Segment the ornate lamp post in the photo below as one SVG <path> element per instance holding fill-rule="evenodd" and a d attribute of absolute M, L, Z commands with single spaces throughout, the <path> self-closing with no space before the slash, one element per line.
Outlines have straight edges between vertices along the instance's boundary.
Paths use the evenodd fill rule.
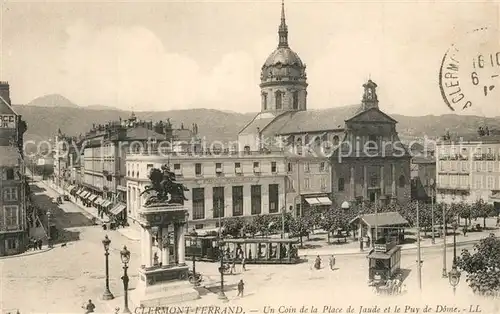
<path fill-rule="evenodd" d="M 458 227 L 458 224 L 455 220 L 453 223 L 454 236 L 453 249 L 454 249 L 453 254 L 453 260 L 452 269 L 449 273 L 448 275 L 451 286 L 452 284 L 454 296 L 456 292 L 456 287 L 459 283 L 461 274 L 460 271 L 458 271 L 456 263 L 456 231 Z"/>
<path fill-rule="evenodd" d="M 53 247 L 52 243 L 51 234 L 51 218 L 52 214 L 50 210 L 50 208 L 47 212 L 47 227 L 48 231 L 47 233 L 48 247 L 51 248 Z"/>
<path fill-rule="evenodd" d="M 442 277 L 447 279 L 448 275 L 447 268 L 446 251 L 447 241 L 446 242 L 447 231 L 446 212 L 446 205 L 444 202 L 443 205 L 442 213 L 443 219 L 443 260 Z M 442 199 L 444 199 L 444 193 L 441 193 Z"/>
<path fill-rule="evenodd" d="M 228 299 L 224 292 L 224 256 L 223 247 L 224 243 L 222 238 L 222 234 L 220 232 L 218 241 L 219 253 L 221 262 L 219 267 L 220 275 L 221 280 L 220 287 L 219 299 L 224 301 L 225 302 L 229 301 L 228 300 Z"/>
<path fill-rule="evenodd" d="M 192 251 L 192 258 L 193 278 L 193 283 L 195 286 L 199 286 L 199 283 L 197 279 L 196 272 L 196 264 L 195 253 L 193 249 Z M 190 213 L 186 212 L 186 234 L 188 234 L 190 237 L 190 246 L 191 248 L 195 246 L 196 246 L 196 238 L 192 238 L 196 236 L 194 234 L 190 235 L 189 235 L 189 231 L 188 222 L 189 214 Z"/>
<path fill-rule="evenodd" d="M 114 295 L 110 292 L 109 287 L 109 247 L 111 242 L 107 235 L 106 235 L 104 239 L 102 242 L 104 247 L 105 253 L 105 290 L 102 297 L 103 300 L 110 300 L 114 299 Z"/>
<path fill-rule="evenodd" d="M 120 253 L 121 260 L 124 266 L 123 267 L 124 273 L 122 277 L 121 278 L 123 282 L 124 288 L 124 308 L 123 313 L 131 313 L 128 307 L 128 288 L 129 278 L 127 273 L 128 265 L 128 264 L 130 260 L 130 251 L 128 251 L 126 246 L 124 246 Z"/>

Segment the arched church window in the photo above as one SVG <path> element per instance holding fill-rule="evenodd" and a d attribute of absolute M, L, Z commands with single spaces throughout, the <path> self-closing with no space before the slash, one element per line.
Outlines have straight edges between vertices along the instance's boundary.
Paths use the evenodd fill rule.
<path fill-rule="evenodd" d="M 278 91 L 277 91 L 275 95 L 275 105 L 276 109 L 282 109 L 282 92 Z"/>
<path fill-rule="evenodd" d="M 321 140 L 320 136 L 316 136 L 314 139 L 315 146 L 320 146 L 321 144 Z"/>
<path fill-rule="evenodd" d="M 406 184 L 406 179 L 404 175 L 401 175 L 399 178 L 399 187 L 404 188 Z"/>
<path fill-rule="evenodd" d="M 369 135 L 368 139 L 367 148 L 370 149 L 376 149 L 377 143 L 377 137 L 374 135 Z"/>
<path fill-rule="evenodd" d="M 262 104 L 263 110 L 267 110 L 267 93 L 263 92 L 265 93 L 262 93 Z"/>
<path fill-rule="evenodd" d="M 294 91 L 293 94 L 293 109 L 298 109 L 299 103 L 299 95 L 298 91 Z"/>

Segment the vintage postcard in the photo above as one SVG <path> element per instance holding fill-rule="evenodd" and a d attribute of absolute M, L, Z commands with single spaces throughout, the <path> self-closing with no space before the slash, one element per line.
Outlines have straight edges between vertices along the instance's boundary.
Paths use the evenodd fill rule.
<path fill-rule="evenodd" d="M 432 313 L 491 314 L 500 312 L 500 1 L 307 1 L 303 0 L 151 1 L 30 1 L 2 0 L 0 8 L 0 313 L 271 314 L 411 314 Z"/>

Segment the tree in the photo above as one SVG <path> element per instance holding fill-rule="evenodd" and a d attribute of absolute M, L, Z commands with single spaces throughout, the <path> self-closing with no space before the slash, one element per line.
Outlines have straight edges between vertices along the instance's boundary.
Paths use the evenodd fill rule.
<path fill-rule="evenodd" d="M 250 234 L 252 238 L 255 238 L 255 236 L 258 231 L 256 224 L 254 219 L 251 220 L 246 222 L 243 227 L 243 234 Z"/>
<path fill-rule="evenodd" d="M 350 214 L 352 211 L 347 211 L 339 208 L 335 208 L 330 210 L 325 213 L 322 220 L 320 221 L 319 226 L 327 232 L 328 238 L 328 244 L 330 240 L 330 233 L 334 232 L 338 230 L 349 230 L 349 222 L 352 218 Z"/>
<path fill-rule="evenodd" d="M 303 216 L 304 217 L 297 216 L 291 221 L 290 226 L 290 232 L 293 238 L 294 237 L 299 237 L 300 239 L 300 244 L 301 248 L 303 246 L 303 242 L 302 240 L 303 236 L 307 236 L 309 233 L 309 223 L 305 217 Z"/>
<path fill-rule="evenodd" d="M 235 238 L 239 237 L 244 226 L 244 222 L 242 218 L 240 217 L 234 217 L 236 218 L 232 218 L 226 219 L 224 221 L 224 225 L 223 232 L 224 236 L 228 235 L 233 237 Z"/>
<path fill-rule="evenodd" d="M 485 203 L 483 199 L 480 199 L 473 204 L 472 205 L 472 212 L 473 218 L 483 218 L 483 227 L 486 228 L 486 218 L 490 217 L 495 215 L 495 210 L 493 206 L 489 204 Z"/>
<path fill-rule="evenodd" d="M 490 234 L 487 238 L 481 239 L 479 243 L 475 244 L 474 249 L 474 253 L 472 254 L 467 250 L 463 250 L 460 257 L 457 258 L 457 266 L 462 270 L 467 272 L 467 283 L 475 293 L 486 295 L 500 291 L 500 239 L 493 234 Z"/>

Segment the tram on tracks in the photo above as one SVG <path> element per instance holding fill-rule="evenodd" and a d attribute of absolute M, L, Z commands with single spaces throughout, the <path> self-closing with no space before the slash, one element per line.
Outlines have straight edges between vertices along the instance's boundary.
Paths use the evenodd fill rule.
<path fill-rule="evenodd" d="M 400 271 L 401 247 L 394 242 L 389 243 L 375 244 L 374 246 L 374 250 L 367 256 L 369 260 L 369 282 L 373 285 L 385 284 L 385 282 L 392 279 L 398 275 Z"/>
<path fill-rule="evenodd" d="M 219 246 L 218 236 L 186 236 L 186 258 L 200 261 L 215 262 L 219 260 L 220 252 L 223 252 L 224 258 L 228 263 L 232 262 L 241 263 L 243 256 L 246 264 L 295 264 L 301 262 L 298 256 L 297 246 L 299 242 L 297 239 L 263 238 L 223 238 L 221 249 Z"/>

